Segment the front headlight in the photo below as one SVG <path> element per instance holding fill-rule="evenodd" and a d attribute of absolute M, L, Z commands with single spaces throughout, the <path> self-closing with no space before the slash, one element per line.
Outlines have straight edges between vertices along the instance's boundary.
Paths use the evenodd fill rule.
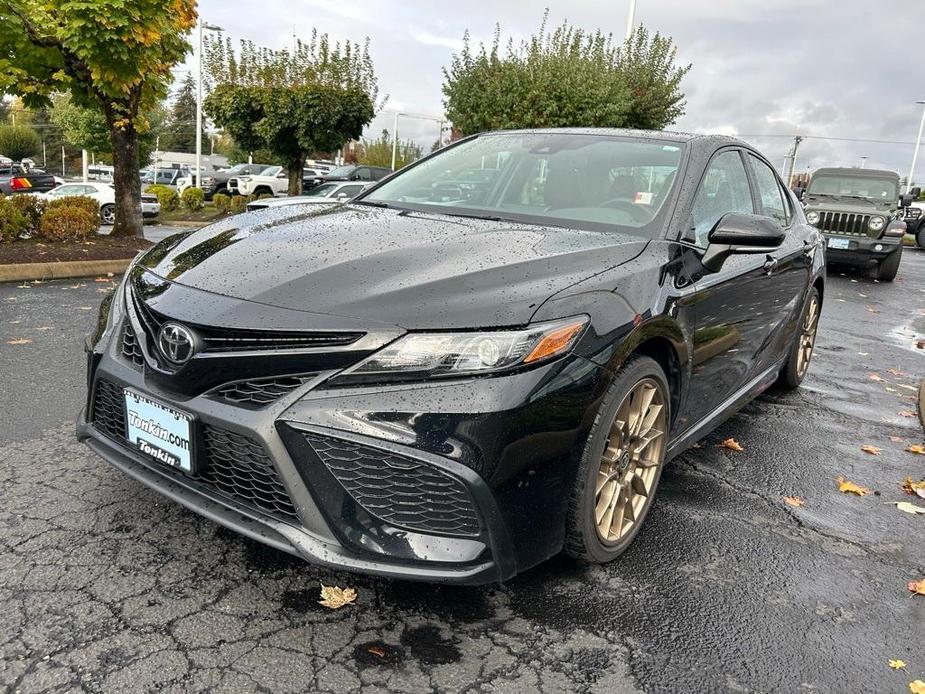
<path fill-rule="evenodd" d="M 245 177 L 239 177 L 238 179 L 239 183 L 244 183 L 249 182 L 251 181 L 251 177 L 247 176 L 243 176 Z"/>
<path fill-rule="evenodd" d="M 407 334 L 345 372 L 344 376 L 360 376 L 378 374 L 390 374 L 422 377 L 462 375 L 497 371 L 518 366 L 542 362 L 564 354 L 570 350 L 577 341 L 589 321 L 586 315 L 538 324 L 519 330 L 501 330 L 480 332 L 416 333 Z"/>
<path fill-rule="evenodd" d="M 869 224 L 869 229 L 876 232 L 881 230 L 884 228 L 886 221 L 883 217 L 875 216 L 870 219 Z"/>
<path fill-rule="evenodd" d="M 807 222 L 812 225 L 816 225 L 820 220 L 820 216 L 819 212 L 815 211 L 809 211 L 806 215 Z"/>

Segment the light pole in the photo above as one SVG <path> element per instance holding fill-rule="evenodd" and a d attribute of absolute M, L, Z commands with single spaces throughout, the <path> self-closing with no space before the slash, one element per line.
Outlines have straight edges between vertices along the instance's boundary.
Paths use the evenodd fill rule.
<path fill-rule="evenodd" d="M 398 119 L 401 114 L 400 112 L 395 112 L 394 114 L 392 138 L 391 171 L 395 171 L 396 165 L 398 134 Z"/>
<path fill-rule="evenodd" d="M 634 29 L 635 23 L 635 19 L 636 0 L 629 0 L 629 7 L 627 20 L 626 39 L 628 40 L 632 35 Z"/>
<path fill-rule="evenodd" d="M 914 103 L 923 105 L 923 111 L 919 129 L 913 154 L 912 162 L 909 175 L 907 179 L 906 192 L 907 194 L 913 186 L 913 181 L 919 148 L 925 128 L 925 100 L 919 100 Z"/>
<path fill-rule="evenodd" d="M 201 188 L 201 173 L 202 139 L 201 135 L 202 127 L 203 73 L 203 30 L 216 31 L 224 31 L 221 27 L 202 22 L 201 16 L 197 21 L 198 47 L 196 118 L 196 159 L 194 175 L 194 187 Z"/>
<path fill-rule="evenodd" d="M 868 158 L 868 156 L 860 156 L 860 162 L 859 166 L 860 170 L 865 168 L 866 161 Z"/>

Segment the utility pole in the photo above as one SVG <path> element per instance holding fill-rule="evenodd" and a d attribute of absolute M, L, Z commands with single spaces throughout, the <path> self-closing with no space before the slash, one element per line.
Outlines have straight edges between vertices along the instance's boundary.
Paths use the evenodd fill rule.
<path fill-rule="evenodd" d="M 919 100 L 915 102 L 923 106 L 923 112 L 913 153 L 912 163 L 906 185 L 906 194 L 910 191 L 913 186 L 913 180 L 917 159 L 918 152 L 921 142 L 923 134 L 923 130 L 925 130 L 925 100 Z"/>
<path fill-rule="evenodd" d="M 794 141 L 792 147 L 785 160 L 784 167 L 784 180 L 789 189 L 791 183 L 791 179 L 795 168 L 796 158 L 799 146 L 803 139 L 803 136 L 798 135 L 794 137 Z"/>
<path fill-rule="evenodd" d="M 860 163 L 859 168 L 864 170 L 866 163 L 867 158 L 868 160 L 868 156 L 861 156 L 860 159 Z"/>
<path fill-rule="evenodd" d="M 154 184 L 157 184 L 158 180 L 158 167 L 160 151 L 159 148 L 159 134 L 156 138 L 156 148 L 154 154 Z"/>
<path fill-rule="evenodd" d="M 442 146 L 442 140 L 444 120 L 439 120 L 439 126 L 437 144 L 438 151 Z"/>
<path fill-rule="evenodd" d="M 82 182 L 87 183 L 89 179 L 88 172 L 89 164 L 89 160 L 88 151 L 85 149 L 83 149 L 81 154 L 82 170 Z"/>
<path fill-rule="evenodd" d="M 197 38 L 198 42 L 197 73 L 196 125 L 196 158 L 194 176 L 194 187 L 201 188 L 202 130 L 202 122 L 203 114 L 202 110 L 203 92 L 203 30 L 216 31 L 224 31 L 221 27 L 202 22 L 201 16 L 197 21 Z"/>
<path fill-rule="evenodd" d="M 42 143 L 43 157 L 43 168 L 47 168 L 47 160 L 46 143 L 44 139 Z"/>
<path fill-rule="evenodd" d="M 395 112 L 393 121 L 392 144 L 391 169 L 394 173 L 396 166 L 397 149 L 398 137 L 398 122 L 399 112 Z"/>
<path fill-rule="evenodd" d="M 65 148 L 62 144 L 61 151 L 62 174 L 62 178 L 66 178 L 65 165 Z"/>
<path fill-rule="evenodd" d="M 633 33 L 635 26 L 635 18 L 636 0 L 629 0 L 629 7 L 627 20 L 626 39 L 630 39 Z"/>

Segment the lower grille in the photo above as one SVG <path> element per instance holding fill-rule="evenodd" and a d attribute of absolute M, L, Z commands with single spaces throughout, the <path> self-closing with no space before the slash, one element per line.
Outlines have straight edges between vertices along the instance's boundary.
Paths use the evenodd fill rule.
<path fill-rule="evenodd" d="M 210 395 L 236 405 L 253 409 L 257 409 L 269 404 L 292 391 L 302 386 L 315 378 L 315 374 L 304 374 L 243 381 L 226 384 L 212 391 Z"/>
<path fill-rule="evenodd" d="M 479 534 L 479 522 L 474 503 L 466 486 L 458 479 L 429 464 L 407 457 L 355 443 L 306 433 L 305 438 L 324 464 L 357 503 L 372 515 L 391 525 L 413 531 L 434 534 L 461 536 L 475 536 Z"/>
<path fill-rule="evenodd" d="M 869 229 L 870 215 L 844 213 L 830 212 L 820 212 L 820 219 L 816 226 L 821 230 L 834 233 L 856 236 L 869 236 Z"/>
<path fill-rule="evenodd" d="M 129 322 L 127 320 L 123 329 L 121 350 L 123 355 L 136 366 L 140 368 L 144 367 L 144 357 L 136 335 Z"/>
<path fill-rule="evenodd" d="M 246 505 L 288 522 L 299 523 L 298 516 L 286 489 L 262 445 L 246 436 L 207 424 L 202 427 L 203 447 L 197 461 L 197 472 L 192 478 L 207 487 Z M 126 446 L 123 388 L 102 378 L 97 383 L 92 406 L 92 422 L 100 432 Z M 162 467 L 164 474 L 183 474 L 167 466 Z"/>

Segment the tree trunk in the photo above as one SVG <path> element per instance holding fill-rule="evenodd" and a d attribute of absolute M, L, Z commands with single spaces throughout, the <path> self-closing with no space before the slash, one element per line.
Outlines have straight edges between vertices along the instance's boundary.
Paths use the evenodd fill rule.
<path fill-rule="evenodd" d="M 288 195 L 293 196 L 301 195 L 302 191 L 302 178 L 305 159 L 305 155 L 299 155 L 290 159 L 288 163 Z"/>
<path fill-rule="evenodd" d="M 111 126 L 110 135 L 114 168 L 113 183 L 115 190 L 115 222 L 111 232 L 111 236 L 143 236 L 143 223 L 141 211 L 141 187 L 139 175 L 139 156 L 138 133 L 134 126 L 130 123 L 118 126 Z"/>

